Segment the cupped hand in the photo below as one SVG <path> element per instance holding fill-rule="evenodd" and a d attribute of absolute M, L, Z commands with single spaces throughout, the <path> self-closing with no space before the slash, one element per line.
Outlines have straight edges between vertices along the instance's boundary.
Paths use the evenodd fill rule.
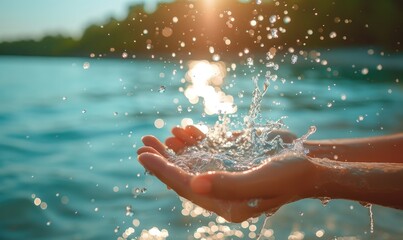
<path fill-rule="evenodd" d="M 310 196 L 314 190 L 315 181 L 318 177 L 315 164 L 305 156 L 289 154 L 272 158 L 260 166 L 244 172 L 212 172 L 196 175 L 187 172 L 174 165 L 167 160 L 169 156 L 166 150 L 166 146 L 153 136 L 146 136 L 142 139 L 145 146 L 138 150 L 140 163 L 148 170 L 178 194 L 207 210 L 214 212 L 229 221 L 240 222 L 252 217 L 256 217 L 265 212 L 273 212 L 284 204 Z M 173 128 L 174 137 L 166 139 L 166 144 L 177 153 L 186 146 L 193 145 L 206 136 L 192 125 L 184 129 L 178 128 Z"/>
<path fill-rule="evenodd" d="M 173 136 L 166 139 L 165 142 L 166 146 L 174 151 L 174 152 L 179 153 L 186 147 L 194 145 L 198 142 L 206 137 L 206 135 L 196 127 L 192 125 L 189 125 L 184 128 L 178 127 L 172 128 L 172 132 Z M 282 139 L 284 143 L 291 143 L 298 138 L 297 136 L 289 131 L 278 129 L 279 130 L 274 130 L 269 133 L 267 137 L 269 141 L 279 135 L 281 139 Z M 233 131 L 229 137 L 230 138 L 236 138 L 240 136 L 244 131 Z M 260 132 L 258 129 L 258 135 Z"/>

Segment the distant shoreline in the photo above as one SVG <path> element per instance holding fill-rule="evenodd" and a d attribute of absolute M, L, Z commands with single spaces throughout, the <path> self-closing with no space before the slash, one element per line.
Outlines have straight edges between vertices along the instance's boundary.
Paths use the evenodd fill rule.
<path fill-rule="evenodd" d="M 281 49 L 292 48 L 296 49 L 335 48 L 359 48 L 368 46 L 372 48 L 379 48 L 389 52 L 399 53 L 402 45 L 403 33 L 400 18 L 400 11 L 403 7 L 403 1 L 395 1 L 369 2 L 362 0 L 357 0 L 352 4 L 336 0 L 332 3 L 325 1 L 306 0 L 302 2 L 297 0 L 291 0 L 285 4 L 276 5 L 272 1 L 257 6 L 255 2 L 243 3 L 235 1 L 223 3 L 217 2 L 212 9 L 208 9 L 200 2 L 190 2 L 182 0 L 169 3 L 161 3 L 155 12 L 150 14 L 145 12 L 142 5 L 129 6 L 127 17 L 122 20 L 110 19 L 102 25 L 91 25 L 83 33 L 80 39 L 59 35 L 53 36 L 46 36 L 39 40 L 24 40 L 0 43 L 0 55 L 39 56 L 56 56 L 89 57 L 93 53 L 94 57 L 111 58 L 121 58 L 124 52 L 128 57 L 134 55 L 138 58 L 164 57 L 175 54 L 177 58 L 188 59 L 188 52 L 192 53 L 193 58 L 208 58 L 213 53 L 219 53 L 224 60 L 238 57 L 237 53 L 247 49 L 251 53 L 267 52 L 270 47 Z M 279 37 L 270 37 L 271 29 L 277 29 Z M 277 17 L 274 23 L 267 21 L 272 15 Z M 255 25 L 251 25 L 250 20 L 260 18 L 262 20 L 255 21 Z M 285 23 L 284 17 L 288 17 L 292 21 Z"/>

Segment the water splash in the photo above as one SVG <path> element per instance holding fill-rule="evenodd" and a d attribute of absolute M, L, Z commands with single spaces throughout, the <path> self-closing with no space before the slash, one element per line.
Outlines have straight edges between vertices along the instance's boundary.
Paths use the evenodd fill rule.
<path fill-rule="evenodd" d="M 282 139 L 286 134 L 284 122 L 282 118 L 277 121 L 267 121 L 262 123 L 261 114 L 261 107 L 263 98 L 268 90 L 273 77 L 270 73 L 265 79 L 263 84 L 259 83 L 259 77 L 252 77 L 254 88 L 252 95 L 252 100 L 248 114 L 240 125 L 243 127 L 242 130 L 235 131 L 230 128 L 231 119 L 226 115 L 219 115 L 219 119 L 215 125 L 208 130 L 206 137 L 195 146 L 187 147 L 180 155 L 173 154 L 169 159 L 169 161 L 187 171 L 195 174 L 210 171 L 242 171 L 247 170 L 262 164 L 271 157 L 288 152 L 292 152 L 300 154 L 307 154 L 307 150 L 304 149 L 303 142 L 312 134 L 317 130 L 313 125 L 306 134 L 292 142 L 288 139 Z"/>
<path fill-rule="evenodd" d="M 359 202 L 360 204 L 366 208 L 368 208 L 368 212 L 370 220 L 370 232 L 371 234 L 374 233 L 374 220 L 372 208 L 372 204 L 367 202 Z"/>

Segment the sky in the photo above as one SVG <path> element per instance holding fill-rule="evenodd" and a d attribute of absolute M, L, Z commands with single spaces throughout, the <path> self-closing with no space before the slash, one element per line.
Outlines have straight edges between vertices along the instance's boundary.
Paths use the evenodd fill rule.
<path fill-rule="evenodd" d="M 42 36 L 50 34 L 54 35 L 57 34 L 79 38 L 86 27 L 92 24 L 101 24 L 111 17 L 122 19 L 126 16 L 128 8 L 131 5 L 145 2 L 146 8 L 152 9 L 158 0 L 0 0 L 0 42 L 22 39 L 40 39 Z"/>

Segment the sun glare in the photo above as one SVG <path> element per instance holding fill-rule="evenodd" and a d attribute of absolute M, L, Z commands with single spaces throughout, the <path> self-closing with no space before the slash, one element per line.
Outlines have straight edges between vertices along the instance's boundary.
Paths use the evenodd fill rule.
<path fill-rule="evenodd" d="M 226 114 L 235 113 L 237 109 L 234 103 L 234 98 L 230 95 L 226 95 L 221 89 L 226 73 L 225 64 L 221 62 L 195 61 L 189 62 L 189 69 L 186 75 L 186 80 L 190 83 L 184 93 L 185 95 L 192 104 L 196 104 L 200 101 L 200 97 L 203 98 L 204 112 L 209 115 L 216 114 Z"/>

